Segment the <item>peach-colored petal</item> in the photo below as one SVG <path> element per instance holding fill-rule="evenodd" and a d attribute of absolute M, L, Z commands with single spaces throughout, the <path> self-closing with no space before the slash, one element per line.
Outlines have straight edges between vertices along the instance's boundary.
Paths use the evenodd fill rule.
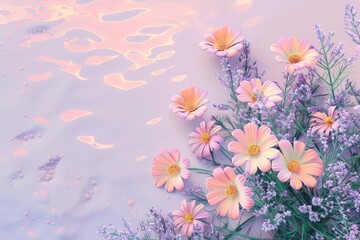
<path fill-rule="evenodd" d="M 301 40 L 299 44 L 298 50 L 301 56 L 303 56 L 304 53 L 309 49 L 310 45 L 306 40 Z"/>
<path fill-rule="evenodd" d="M 174 180 L 174 185 L 177 190 L 182 190 L 184 187 L 184 183 L 181 177 L 179 176 L 177 177 L 175 177 Z"/>
<path fill-rule="evenodd" d="M 280 171 L 284 169 L 285 167 L 286 169 L 286 160 L 282 159 L 282 154 L 279 158 L 272 161 L 272 169 L 275 171 Z"/>
<path fill-rule="evenodd" d="M 208 188 L 212 190 L 219 188 L 225 188 L 227 185 L 228 184 L 217 180 L 214 178 L 207 178 L 206 183 L 207 188 Z"/>
<path fill-rule="evenodd" d="M 271 165 L 270 161 L 266 158 L 262 157 L 258 157 L 257 160 L 256 158 L 257 164 L 259 168 L 262 172 L 266 172 L 270 170 L 271 169 Z"/>
<path fill-rule="evenodd" d="M 302 182 L 308 187 L 315 187 L 317 183 L 316 179 L 313 177 L 307 174 L 303 174 L 299 173 L 298 176 L 301 181 Z"/>
<path fill-rule="evenodd" d="M 182 169 L 180 172 L 180 174 L 183 179 L 187 179 L 191 176 L 191 172 L 187 169 Z"/>
<path fill-rule="evenodd" d="M 250 157 L 249 156 L 248 154 L 238 153 L 240 154 L 236 154 L 232 159 L 232 164 L 233 162 L 234 166 L 238 166 L 237 167 L 242 165 L 247 161 L 248 161 Z"/>
<path fill-rule="evenodd" d="M 244 144 L 241 143 L 237 141 L 231 141 L 228 145 L 228 150 L 231 152 L 241 153 L 245 153 L 245 155 L 248 151 Z"/>
<path fill-rule="evenodd" d="M 285 57 L 281 55 L 277 55 L 275 58 L 276 61 L 282 63 L 286 63 L 287 62 L 287 58 L 286 60 Z"/>
<path fill-rule="evenodd" d="M 282 141 L 278 141 L 280 142 L 278 143 L 283 155 L 284 155 L 285 159 L 289 160 L 287 161 L 293 160 L 293 148 L 291 143 L 289 142 L 291 141 L 285 140 L 280 140 Z"/>
<path fill-rule="evenodd" d="M 261 147 L 262 150 L 266 150 L 271 148 L 277 145 L 279 141 L 278 140 L 275 135 L 270 135 L 268 138 L 261 143 L 260 140 L 258 143 Z"/>
<path fill-rule="evenodd" d="M 230 180 L 226 175 L 223 169 L 219 168 L 217 168 L 213 170 L 213 174 L 216 179 L 223 183 L 228 183 Z"/>
<path fill-rule="evenodd" d="M 316 164 L 305 164 L 307 165 L 303 165 L 300 167 L 299 174 L 307 174 L 317 176 L 322 176 L 323 174 L 323 170 L 322 165 Z"/>
<path fill-rule="evenodd" d="M 246 177 L 243 175 L 240 174 L 236 176 L 236 181 L 239 186 L 241 186 L 245 185 L 246 181 Z"/>
<path fill-rule="evenodd" d="M 257 164 L 256 160 L 248 160 L 246 164 L 245 171 L 251 175 L 254 175 L 257 171 Z"/>
<path fill-rule="evenodd" d="M 224 217 L 228 212 L 231 205 L 232 199 L 230 198 L 226 198 L 226 199 L 219 203 L 219 204 L 216 208 L 216 210 L 219 214 L 220 216 Z"/>
<path fill-rule="evenodd" d="M 300 49 L 299 48 L 299 42 L 297 38 L 293 37 L 291 38 L 290 39 L 290 43 L 291 49 L 292 51 Z"/>
<path fill-rule="evenodd" d="M 290 184 L 293 188 L 297 190 L 301 189 L 302 185 L 302 183 L 299 179 L 295 174 L 291 174 L 290 180 Z"/>
<path fill-rule="evenodd" d="M 250 197 L 252 193 L 251 194 L 251 189 L 247 187 L 243 187 L 240 192 L 241 195 L 245 197 L 240 198 L 240 200 L 239 201 L 241 206 L 245 209 L 249 210 L 253 207 L 254 203 L 254 200 L 251 198 Z"/>
<path fill-rule="evenodd" d="M 258 141 L 258 136 L 257 132 L 258 128 L 256 124 L 252 123 L 249 123 L 244 126 L 244 131 L 248 139 L 248 142 L 251 144 L 256 144 Z"/>
<path fill-rule="evenodd" d="M 265 126 L 260 126 L 258 129 L 257 136 L 258 134 L 257 139 L 258 139 L 257 143 L 262 146 L 264 141 L 266 141 L 271 135 L 271 129 L 269 127 Z"/>
<path fill-rule="evenodd" d="M 305 143 L 304 143 L 300 141 L 295 141 L 294 143 L 293 158 L 298 160 L 299 159 L 300 159 L 303 154 L 305 150 Z M 291 160 L 293 159 L 288 159 Z"/>
<path fill-rule="evenodd" d="M 247 96 L 252 96 L 253 94 L 253 87 L 250 81 L 243 81 L 240 83 L 240 87 L 242 87 L 237 89 L 239 90 L 237 90 L 239 94 L 243 92 L 246 93 Z"/>
<path fill-rule="evenodd" d="M 230 202 L 229 210 L 228 214 L 231 219 L 235 220 L 239 218 L 240 213 L 239 208 L 239 204 L 237 200 L 235 199 L 231 199 L 231 204 Z"/>
<path fill-rule="evenodd" d="M 228 167 L 226 167 L 225 169 L 224 167 L 224 172 L 229 180 L 229 181 L 233 180 L 236 176 L 234 170 L 232 168 Z"/>
<path fill-rule="evenodd" d="M 232 133 L 232 135 L 238 142 L 242 143 L 246 143 L 246 145 L 249 145 L 250 143 L 248 140 L 247 136 L 246 135 L 243 131 L 239 129 L 235 129 Z"/>
<path fill-rule="evenodd" d="M 277 44 L 273 44 L 270 46 L 270 50 L 274 52 L 276 52 L 282 55 L 287 55 L 287 52 L 280 46 L 282 45 Z"/>
<path fill-rule="evenodd" d="M 281 182 L 286 182 L 290 179 L 291 175 L 291 171 L 290 173 L 287 169 L 283 169 L 278 173 L 277 177 L 278 175 L 278 177 Z"/>
<path fill-rule="evenodd" d="M 166 181 L 165 186 L 165 190 L 168 192 L 173 192 L 175 187 L 175 179 L 171 177 Z"/>
<path fill-rule="evenodd" d="M 270 149 L 261 150 L 260 156 L 261 154 L 261 156 L 269 159 L 273 159 L 275 158 L 279 155 L 279 151 L 277 149 L 273 148 L 268 148 Z"/>
<path fill-rule="evenodd" d="M 321 159 L 320 159 L 318 154 L 315 150 L 311 149 L 310 149 L 306 151 L 299 160 L 301 164 L 302 163 L 314 162 L 322 163 Z"/>
<path fill-rule="evenodd" d="M 262 84 L 260 79 L 256 78 L 252 78 L 254 79 L 251 79 L 251 84 L 253 89 L 256 88 L 260 90 L 262 88 Z"/>
<path fill-rule="evenodd" d="M 213 191 L 207 194 L 206 197 L 210 205 L 216 205 L 221 202 L 225 200 L 226 198 L 226 196 L 222 193 L 224 193 L 224 189 L 219 190 Z"/>

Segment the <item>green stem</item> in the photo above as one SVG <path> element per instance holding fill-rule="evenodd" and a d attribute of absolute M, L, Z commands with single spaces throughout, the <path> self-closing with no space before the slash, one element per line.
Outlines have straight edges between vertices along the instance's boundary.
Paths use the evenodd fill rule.
<path fill-rule="evenodd" d="M 326 64 L 325 69 L 327 73 L 329 79 L 329 83 L 331 92 L 331 95 L 334 101 L 335 101 L 335 93 L 334 84 L 331 73 L 329 66 L 329 61 L 327 55 L 327 54 L 324 43 L 323 41 L 320 41 L 323 53 L 324 53 L 324 57 L 325 63 Z"/>

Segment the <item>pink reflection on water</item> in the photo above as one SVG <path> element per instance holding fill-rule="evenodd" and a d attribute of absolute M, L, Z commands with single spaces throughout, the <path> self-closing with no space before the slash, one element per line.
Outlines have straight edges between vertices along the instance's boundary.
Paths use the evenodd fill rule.
<path fill-rule="evenodd" d="M 62 113 L 60 117 L 62 121 L 68 123 L 82 117 L 84 117 L 92 114 L 92 112 L 84 110 L 75 109 L 71 109 L 71 110 L 66 111 Z"/>
<path fill-rule="evenodd" d="M 176 82 L 180 82 L 185 80 L 186 78 L 187 80 L 187 74 L 182 74 L 178 75 L 172 78 L 171 81 Z"/>
<path fill-rule="evenodd" d="M 243 23 L 242 28 L 245 29 L 250 28 L 255 26 L 261 22 L 263 18 L 262 16 L 258 16 L 247 20 Z"/>
<path fill-rule="evenodd" d="M 39 202 L 44 204 L 48 203 L 49 199 L 49 195 L 48 191 L 44 190 L 45 189 L 41 189 L 33 193 L 34 199 Z"/>
<path fill-rule="evenodd" d="M 4 24 L 25 19 L 27 20 L 27 24 L 32 24 L 40 21 L 56 23 L 51 28 L 46 34 L 28 34 L 26 41 L 23 45 L 30 47 L 34 43 L 62 37 L 73 30 L 81 29 L 93 35 L 95 38 L 85 37 L 70 37 L 64 41 L 64 46 L 68 51 L 75 52 L 87 52 L 96 49 L 110 49 L 117 52 L 133 63 L 132 70 L 134 70 L 173 55 L 175 53 L 165 53 L 152 57 L 153 50 L 159 47 L 167 46 L 169 47 L 174 44 L 173 36 L 180 32 L 185 28 L 187 24 L 193 22 L 198 15 L 193 6 L 181 2 L 167 1 L 135 2 L 115 0 L 101 1 L 94 1 L 87 4 L 77 4 L 72 0 L 65 0 L 61 1 L 27 1 L 7 3 L 1 3 L 1 7 L 9 12 L 7 16 L 0 15 L 0 23 Z M 136 40 L 140 36 L 148 36 L 140 45 Z M 89 43 L 87 45 L 77 44 L 78 40 L 85 40 Z M 127 41 L 128 37 L 133 37 L 134 41 Z M 132 53 L 137 52 L 136 56 Z"/>
<path fill-rule="evenodd" d="M 36 238 L 38 236 L 37 232 L 33 231 L 29 231 L 28 234 L 28 236 L 32 238 Z"/>
<path fill-rule="evenodd" d="M 28 76 L 27 79 L 31 81 L 43 81 L 49 79 L 52 75 L 52 73 L 50 72 L 45 72 L 45 73 L 33 75 Z"/>
<path fill-rule="evenodd" d="M 91 65 L 100 65 L 106 62 L 118 57 L 117 55 L 112 55 L 114 56 L 91 56 L 86 59 L 85 63 Z"/>
<path fill-rule="evenodd" d="M 254 0 L 237 0 L 236 2 L 238 6 L 238 7 L 241 11 L 245 11 L 251 7 L 252 5 L 252 1 Z"/>
<path fill-rule="evenodd" d="M 146 122 L 146 125 L 154 125 L 159 123 L 162 119 L 161 117 L 157 117 L 157 118 L 152 119 Z"/>
<path fill-rule="evenodd" d="M 17 148 L 19 149 L 15 149 L 13 152 L 13 156 L 24 156 L 28 154 L 28 151 L 24 148 Z"/>
<path fill-rule="evenodd" d="M 81 142 L 88 144 L 94 148 L 99 149 L 108 149 L 113 147 L 115 145 L 113 144 L 101 144 L 96 142 L 94 136 L 87 135 L 85 136 L 78 136 L 77 139 Z"/>
<path fill-rule="evenodd" d="M 125 90 L 125 91 L 134 89 L 146 84 L 146 82 L 141 80 L 133 81 L 127 81 L 124 77 L 122 73 L 112 73 L 114 74 L 109 74 L 104 76 L 104 80 L 105 84 L 116 88 L 121 90 Z"/>
<path fill-rule="evenodd" d="M 146 156 L 144 155 L 142 155 L 138 157 L 137 156 L 136 161 L 139 161 L 137 162 L 142 161 L 146 160 Z"/>
<path fill-rule="evenodd" d="M 33 120 L 36 122 L 40 123 L 49 124 L 50 124 L 50 121 L 48 119 L 40 117 L 35 117 Z"/>
<path fill-rule="evenodd" d="M 60 66 L 60 69 L 65 72 L 69 73 L 73 75 L 80 80 L 87 80 L 87 78 L 80 76 L 81 66 L 82 65 L 75 64 L 70 60 L 62 60 L 51 57 L 45 56 L 40 56 L 39 59 L 45 62 L 48 62 L 56 64 L 58 66 Z"/>

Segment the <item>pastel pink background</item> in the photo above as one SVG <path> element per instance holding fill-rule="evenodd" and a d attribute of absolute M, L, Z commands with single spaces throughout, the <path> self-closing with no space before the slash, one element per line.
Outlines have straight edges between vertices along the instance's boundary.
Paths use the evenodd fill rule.
<path fill-rule="evenodd" d="M 356 54 L 356 47 L 347 37 L 344 30 L 344 7 L 349 1 L 306 0 L 300 1 L 273 0 L 263 1 L 241 0 L 234 1 L 198 0 L 169 1 L 160 0 L 1 0 L 0 5 L 0 124 L 0 239 L 97 239 L 96 227 L 110 222 L 120 226 L 122 217 L 128 218 L 135 230 L 139 221 L 145 218 L 147 210 L 153 206 L 167 212 L 178 208 L 184 196 L 180 193 L 169 194 L 153 185 L 153 180 L 149 173 L 152 158 L 163 146 L 179 148 L 183 156 L 190 159 L 192 167 L 207 167 L 197 161 L 187 145 L 188 134 L 199 124 L 200 119 L 190 123 L 180 119 L 168 109 L 170 98 L 182 88 L 195 85 L 208 92 L 211 102 L 204 119 L 209 119 L 214 111 L 211 105 L 228 98 L 215 77 L 216 72 L 220 72 L 219 58 L 199 49 L 198 44 L 204 34 L 211 32 L 215 28 L 228 24 L 241 31 L 252 44 L 252 57 L 258 61 L 259 69 L 266 70 L 265 79 L 282 82 L 281 74 L 284 66 L 275 62 L 269 46 L 279 38 L 294 36 L 317 44 L 312 27 L 317 23 L 326 31 L 335 31 L 335 41 L 346 43 L 346 55 Z M 204 185 L 203 178 L 194 176 L 187 182 L 187 186 Z M 358 64 L 352 70 L 353 80 L 359 80 Z M 359 10 L 360 2 L 356 1 Z"/>

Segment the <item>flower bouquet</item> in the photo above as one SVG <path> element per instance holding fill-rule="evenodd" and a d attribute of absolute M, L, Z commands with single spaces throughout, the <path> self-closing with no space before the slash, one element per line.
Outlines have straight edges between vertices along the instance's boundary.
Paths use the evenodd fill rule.
<path fill-rule="evenodd" d="M 141 223 L 138 230 L 134 231 L 124 219 L 124 229 L 118 230 L 112 225 L 100 227 L 99 234 L 106 239 L 349 239 L 360 239 L 360 193 L 359 189 L 360 137 L 360 91 L 353 80 L 348 76 L 356 58 L 344 58 L 344 44 L 335 45 L 332 32 L 325 34 L 318 25 L 314 27 L 318 43 L 314 44 L 293 37 L 281 39 L 269 48 L 276 54 L 275 60 L 285 65 L 284 84 L 268 80 L 250 58 L 250 42 L 237 32 L 232 32 L 229 25 L 215 30 L 213 34 L 206 35 L 200 44 L 201 48 L 221 57 L 220 63 L 223 72 L 216 77 L 229 94 L 229 102 L 214 104 L 218 114 L 205 118 L 189 137 L 188 142 L 196 158 L 206 161 L 203 168 L 191 168 L 189 160 L 182 157 L 178 149 L 163 148 L 153 159 L 151 171 L 157 187 L 162 187 L 168 192 L 184 190 L 184 181 L 188 180 L 191 174 L 205 174 L 205 186 L 185 190 L 186 200 L 179 204 L 179 208 L 167 215 L 156 209 L 151 209 L 147 220 Z M 182 90 L 171 99 L 170 109 L 180 117 L 190 121 L 203 116 L 207 109 L 206 92 L 192 86 Z M 353 5 L 347 5 L 345 13 L 345 26 L 348 36 L 360 47 L 359 21 Z M 254 234 L 256 225 L 261 229 L 261 234 Z"/>

